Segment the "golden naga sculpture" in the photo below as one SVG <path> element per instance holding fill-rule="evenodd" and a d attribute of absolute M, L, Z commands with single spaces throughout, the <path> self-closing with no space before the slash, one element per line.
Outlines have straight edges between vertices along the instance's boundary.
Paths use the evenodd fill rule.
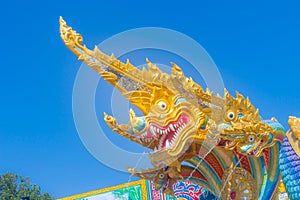
<path fill-rule="evenodd" d="M 279 148 L 284 136 L 283 128 L 275 119 L 269 120 L 262 120 L 257 109 L 251 104 L 250 100 L 237 92 L 235 97 L 231 96 L 225 89 L 223 97 L 214 94 L 207 89 L 205 90 L 190 78 L 185 77 L 184 73 L 175 63 L 171 63 L 172 67 L 171 75 L 161 71 L 157 66 L 146 59 L 147 67 L 140 70 L 131 64 L 128 59 L 126 63 L 121 62 L 113 55 L 109 56 L 100 51 L 96 46 L 92 51 L 84 45 L 82 36 L 66 24 L 64 20 L 60 17 L 60 31 L 61 37 L 66 46 L 81 60 L 94 70 L 106 81 L 112 85 L 137 108 L 142 111 L 143 116 L 137 116 L 132 109 L 129 113 L 130 121 L 126 124 L 118 124 L 115 118 L 104 113 L 104 120 L 111 129 L 120 135 L 153 150 L 150 156 L 153 168 L 137 172 L 130 167 L 129 172 L 139 177 L 152 180 L 156 184 L 156 188 L 172 195 L 172 184 L 179 180 L 187 180 L 192 181 L 206 188 L 216 196 L 228 199 L 232 197 L 252 199 L 269 199 L 274 198 L 275 192 L 279 179 Z M 299 136 L 299 121 L 290 118 L 291 127 L 297 127 L 293 132 Z"/>

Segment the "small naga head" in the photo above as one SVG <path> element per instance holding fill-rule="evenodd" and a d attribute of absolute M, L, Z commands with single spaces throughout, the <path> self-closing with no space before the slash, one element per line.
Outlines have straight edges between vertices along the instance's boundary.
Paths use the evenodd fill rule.
<path fill-rule="evenodd" d="M 214 113 L 210 116 L 210 120 L 208 124 L 209 129 L 208 130 L 208 136 L 212 136 L 216 138 L 221 141 L 223 137 L 219 134 L 222 130 L 232 126 L 238 122 L 247 122 L 251 121 L 257 123 L 261 120 L 257 109 L 253 106 L 248 98 L 243 97 L 240 93 L 236 92 L 236 97 L 231 96 L 225 88 L 224 90 L 224 97 L 219 101 L 220 109 L 214 111 Z"/>
<path fill-rule="evenodd" d="M 255 108 L 251 103 L 249 99 L 250 98 L 246 98 L 238 92 L 236 90 L 236 96 L 235 98 L 229 94 L 227 90 L 225 88 L 224 93 L 224 108 L 223 123 L 227 124 L 231 124 L 231 125 L 237 122 L 248 122 L 250 121 L 254 123 L 258 123 L 260 120 L 258 109 Z"/>
<path fill-rule="evenodd" d="M 175 183 L 179 180 L 183 178 L 179 172 L 178 174 L 178 170 L 177 167 L 173 166 L 165 166 L 167 167 L 152 169 L 142 170 L 138 172 L 135 172 L 133 168 L 129 168 L 128 171 L 133 175 L 139 177 L 143 179 L 152 180 L 154 184 L 156 190 L 159 190 L 164 193 L 169 194 L 174 196 L 173 185 Z"/>
<path fill-rule="evenodd" d="M 226 150 L 231 150 L 235 149 L 239 153 L 245 155 L 259 157 L 264 149 L 268 148 L 275 144 L 276 139 L 275 136 L 275 130 L 270 126 L 266 123 L 261 123 L 263 122 L 256 123 L 241 121 L 239 121 L 221 130 L 220 137 L 222 138 L 222 142 L 219 143 L 219 146 L 224 146 Z"/>
<path fill-rule="evenodd" d="M 122 136 L 151 149 L 155 152 L 159 152 L 166 151 L 170 156 L 175 157 L 188 150 L 191 144 L 195 140 L 201 140 L 205 139 L 207 121 L 212 112 L 209 102 L 214 101 L 216 105 L 221 102 L 212 97 L 209 91 L 204 92 L 201 87 L 190 78 L 185 77 L 182 71 L 176 64 L 172 63 L 172 74 L 163 73 L 157 66 L 146 59 L 147 67 L 140 70 L 132 65 L 128 60 L 124 63 L 115 58 L 114 55 L 109 56 L 100 51 L 96 46 L 92 51 L 82 44 L 83 40 L 81 35 L 68 26 L 64 20 L 60 17 L 60 29 L 61 37 L 66 46 L 81 60 L 97 72 L 106 81 L 111 84 L 117 89 L 137 108 L 143 113 L 143 116 L 136 116 L 135 112 L 131 109 L 129 113 L 129 120 L 128 124 L 118 124 L 115 118 L 104 113 L 104 119 L 110 128 Z"/>
<path fill-rule="evenodd" d="M 237 92 L 235 98 L 230 95 L 226 89 L 224 92 L 224 111 L 218 120 L 216 120 L 220 122 L 215 126 L 215 132 L 218 132 L 218 141 L 217 146 L 223 146 L 226 150 L 231 150 L 235 149 L 238 153 L 257 157 L 260 156 L 263 150 L 275 144 L 275 137 L 276 131 L 270 126 L 266 123 L 261 122 L 261 118 L 258 110 L 251 103 L 249 99 Z"/>

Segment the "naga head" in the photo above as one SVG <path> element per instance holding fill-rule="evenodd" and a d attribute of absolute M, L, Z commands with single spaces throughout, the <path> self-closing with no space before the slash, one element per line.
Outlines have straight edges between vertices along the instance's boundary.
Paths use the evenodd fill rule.
<path fill-rule="evenodd" d="M 253 156 L 259 157 L 264 149 L 268 148 L 275 144 L 276 139 L 275 137 L 275 133 L 274 129 L 266 123 L 256 123 L 240 121 L 240 122 L 235 123 L 231 126 L 228 127 L 221 130 L 220 136 L 223 140 L 220 145 L 223 145 L 227 150 L 231 150 L 235 149 L 239 153 L 244 155 Z"/>
<path fill-rule="evenodd" d="M 263 150 L 275 144 L 276 137 L 275 136 L 276 133 L 274 129 L 266 123 L 261 122 L 261 118 L 258 111 L 251 103 L 249 99 L 237 92 L 235 98 L 229 94 L 226 89 L 224 92 L 224 110 L 223 114 L 219 120 L 219 124 L 215 128 L 219 135 L 218 136 L 219 141 L 217 145 L 223 147 L 227 150 L 235 150 L 239 153 L 244 155 L 255 156 L 257 157 L 260 156 Z"/>
<path fill-rule="evenodd" d="M 147 68 L 139 69 L 135 67 L 128 61 L 124 63 L 115 58 L 114 55 L 109 56 L 100 51 L 96 46 L 92 51 L 82 44 L 83 40 L 82 36 L 68 26 L 64 20 L 60 17 L 60 31 L 61 37 L 66 46 L 82 61 L 97 72 L 106 81 L 111 84 L 122 93 L 122 95 L 130 101 L 132 105 L 139 109 L 143 114 L 143 116 L 136 116 L 135 112 L 131 109 L 129 112 L 129 120 L 128 124 L 118 124 L 114 117 L 104 113 L 104 119 L 110 128 L 122 136 L 151 149 L 155 152 L 167 152 L 168 155 L 175 157 L 188 150 L 195 139 L 200 140 L 205 139 L 206 127 L 209 117 L 213 113 L 212 102 L 214 103 L 214 107 L 220 107 L 221 100 L 216 97 L 212 97 L 210 91 L 205 91 L 190 78 L 185 77 L 182 71 L 176 64 L 172 63 L 172 70 L 171 74 L 163 73 L 157 66 L 146 59 Z"/>

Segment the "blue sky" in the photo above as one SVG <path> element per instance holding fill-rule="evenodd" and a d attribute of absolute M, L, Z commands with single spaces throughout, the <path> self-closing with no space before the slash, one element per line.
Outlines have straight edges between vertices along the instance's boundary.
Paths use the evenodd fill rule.
<path fill-rule="evenodd" d="M 137 2 L 109 1 L 54 1 L 49 2 L 37 1 L 6 1 L 1 3 L 0 15 L 1 29 L 1 61 L 0 90 L 2 94 L 0 100 L 1 109 L 0 130 L 0 173 L 12 172 L 26 176 L 56 197 L 61 197 L 127 182 L 130 175 L 109 168 L 98 161 L 88 152 L 80 140 L 73 121 L 72 108 L 72 93 L 75 77 L 81 63 L 75 57 L 64 45 L 59 37 L 58 19 L 61 14 L 72 27 L 84 35 L 85 43 L 91 47 L 113 35 L 129 29 L 141 27 L 164 27 L 184 33 L 200 43 L 207 51 L 217 65 L 227 89 L 232 93 L 236 90 L 249 97 L 265 118 L 275 117 L 287 128 L 287 116 L 292 115 L 300 116 L 299 70 L 300 64 L 300 4 L 295 1 L 282 2 L 278 1 L 251 2 L 233 1 L 227 3 L 220 1 L 167 2 L 159 1 Z M 106 110 L 97 106 L 99 114 Z M 117 142 L 123 143 L 122 138 L 116 138 Z M 114 134 L 108 129 L 104 131 L 108 134 Z"/>

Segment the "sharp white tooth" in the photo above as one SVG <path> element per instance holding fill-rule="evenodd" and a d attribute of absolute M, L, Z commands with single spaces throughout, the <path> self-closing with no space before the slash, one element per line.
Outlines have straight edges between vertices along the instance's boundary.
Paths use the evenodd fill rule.
<path fill-rule="evenodd" d="M 150 130 L 152 134 L 154 133 L 154 129 L 153 126 L 150 126 Z"/>
<path fill-rule="evenodd" d="M 167 131 L 168 132 L 170 132 L 170 128 L 168 126 Z"/>
<path fill-rule="evenodd" d="M 151 126 L 150 129 L 151 133 L 155 136 L 156 136 L 156 133 L 153 126 Z"/>
<path fill-rule="evenodd" d="M 165 144 L 166 148 L 170 148 L 171 146 L 168 140 L 166 140 L 166 146 Z"/>
<path fill-rule="evenodd" d="M 183 123 L 183 119 L 179 120 Z"/>
<path fill-rule="evenodd" d="M 154 152 L 156 152 L 158 150 L 157 147 L 154 147 Z"/>
<path fill-rule="evenodd" d="M 154 131 L 152 132 L 154 137 L 158 136 L 157 135 Z"/>
<path fill-rule="evenodd" d="M 172 131 L 176 131 L 175 130 L 173 126 L 173 124 L 169 124 L 171 125 L 169 126 Z"/>
<path fill-rule="evenodd" d="M 160 134 L 164 133 L 162 132 L 164 131 L 160 130 Z"/>
<path fill-rule="evenodd" d="M 153 127 L 154 132 L 156 132 L 156 127 Z"/>

